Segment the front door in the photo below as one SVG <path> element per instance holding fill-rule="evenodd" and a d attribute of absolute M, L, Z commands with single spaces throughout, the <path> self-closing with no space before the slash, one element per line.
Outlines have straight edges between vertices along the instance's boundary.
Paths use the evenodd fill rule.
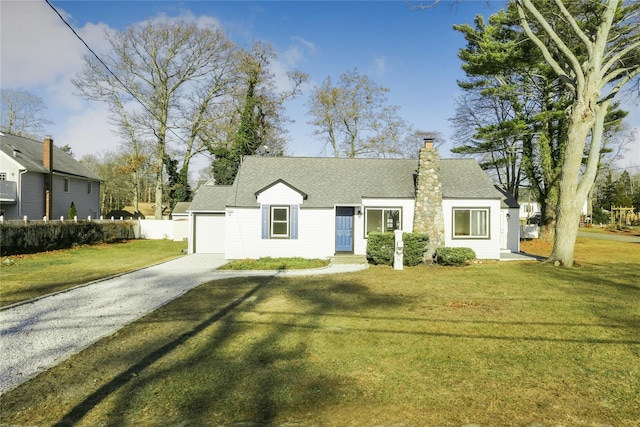
<path fill-rule="evenodd" d="M 336 207 L 336 252 L 353 252 L 353 225 L 354 207 Z"/>

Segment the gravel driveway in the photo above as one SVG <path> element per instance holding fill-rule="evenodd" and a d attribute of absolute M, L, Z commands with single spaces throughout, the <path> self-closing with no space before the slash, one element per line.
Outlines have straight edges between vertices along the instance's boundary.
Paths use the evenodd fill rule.
<path fill-rule="evenodd" d="M 296 275 L 323 274 L 354 271 L 368 267 L 365 265 L 336 265 L 322 269 L 279 272 L 273 271 L 251 272 L 227 271 L 213 271 L 226 262 L 222 255 L 208 254 L 194 254 L 126 274 L 92 283 L 0 310 L 0 395 L 42 372 L 104 337 L 111 335 L 121 328 L 178 297 L 195 287 L 210 280 L 241 276 L 270 275 Z"/>

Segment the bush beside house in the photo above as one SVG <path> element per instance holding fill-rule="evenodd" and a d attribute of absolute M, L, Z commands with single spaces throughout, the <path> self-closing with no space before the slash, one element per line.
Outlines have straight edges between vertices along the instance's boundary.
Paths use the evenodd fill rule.
<path fill-rule="evenodd" d="M 461 247 L 443 247 L 436 249 L 434 259 L 437 264 L 453 266 L 459 266 L 467 264 L 468 262 L 476 259 L 476 254 L 471 248 Z"/>
<path fill-rule="evenodd" d="M 373 232 L 368 234 L 367 249 L 367 260 L 373 264 L 386 265 L 393 265 L 394 257 L 394 233 L 385 233 Z M 423 261 L 423 256 L 427 248 L 427 244 L 429 239 L 427 234 L 421 233 L 403 233 L 403 265 L 408 266 L 415 266 L 419 264 Z"/>

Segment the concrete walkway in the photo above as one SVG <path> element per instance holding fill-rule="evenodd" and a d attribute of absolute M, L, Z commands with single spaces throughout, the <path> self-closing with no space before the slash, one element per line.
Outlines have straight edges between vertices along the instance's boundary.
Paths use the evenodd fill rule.
<path fill-rule="evenodd" d="M 226 262 L 222 255 L 194 254 L 118 276 L 93 282 L 54 294 L 6 307 L 0 310 L 0 395 L 6 392 L 105 337 L 112 335 L 124 326 L 131 323 L 182 295 L 200 284 L 213 280 L 235 277 L 262 276 L 296 276 L 339 273 L 357 271 L 367 268 L 366 264 L 352 265 L 348 264 L 332 265 L 321 269 L 289 271 L 215 271 Z"/>

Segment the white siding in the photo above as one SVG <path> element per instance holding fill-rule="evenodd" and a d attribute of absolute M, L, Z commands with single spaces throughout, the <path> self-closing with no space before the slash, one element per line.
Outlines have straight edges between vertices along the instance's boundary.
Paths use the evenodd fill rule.
<path fill-rule="evenodd" d="M 20 196 L 19 192 L 20 190 L 18 182 L 20 178 L 20 165 L 13 159 L 11 157 L 0 151 L 0 172 L 6 174 L 6 180 L 12 182 L 16 182 L 16 191 L 17 191 L 15 203 L 8 203 L 2 204 L 1 209 L 5 219 L 18 219 L 19 215 L 19 202 L 18 200 Z"/>
<path fill-rule="evenodd" d="M 298 239 L 261 239 L 261 212 L 260 208 L 228 208 L 226 216 L 226 259 L 258 258 L 266 256 L 279 257 L 325 258 L 335 254 L 335 209 L 300 209 L 298 219 Z M 284 204 L 280 199 L 278 203 L 273 200 L 273 204 Z"/>
<path fill-rule="evenodd" d="M 535 213 L 540 212 L 540 206 L 538 202 L 534 201 L 526 201 L 528 202 L 519 201 L 520 206 L 518 212 L 519 218 L 527 220 L 526 219 L 534 215 Z"/>
<path fill-rule="evenodd" d="M 278 205 L 299 205 L 303 204 L 303 199 L 302 195 L 290 187 L 282 183 L 278 183 L 257 195 L 257 201 L 259 204 Z"/>
<path fill-rule="evenodd" d="M 183 241 L 188 239 L 189 233 L 189 216 L 185 214 L 174 214 L 172 219 L 173 225 L 173 241 Z"/>
<path fill-rule="evenodd" d="M 512 252 L 520 252 L 520 222 L 518 216 L 519 210 L 520 209 L 516 208 L 509 209 L 508 232 L 508 244 L 507 248 Z"/>
<path fill-rule="evenodd" d="M 445 247 L 468 247 L 474 250 L 478 259 L 500 259 L 501 215 L 500 200 L 484 200 L 464 199 L 460 200 L 450 199 L 445 199 L 443 202 L 443 213 L 445 233 Z M 490 208 L 489 231 L 490 234 L 489 239 L 453 239 L 453 207 L 466 208 Z"/>

